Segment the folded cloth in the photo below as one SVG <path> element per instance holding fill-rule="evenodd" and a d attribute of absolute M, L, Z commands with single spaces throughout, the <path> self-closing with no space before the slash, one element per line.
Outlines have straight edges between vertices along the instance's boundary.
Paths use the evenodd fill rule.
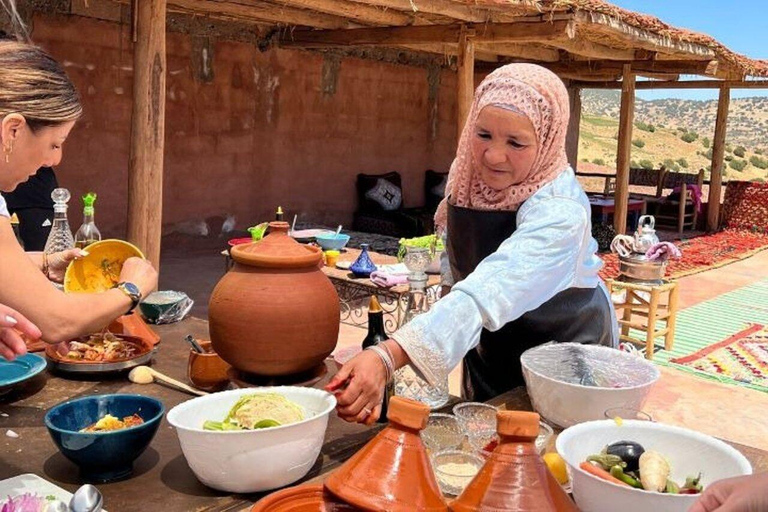
<path fill-rule="evenodd" d="M 652 261 L 665 261 L 670 258 L 680 259 L 682 255 L 681 251 L 672 243 L 664 241 L 666 242 L 660 242 L 650 247 L 646 254 L 647 258 Z"/>
<path fill-rule="evenodd" d="M 371 273 L 370 278 L 372 282 L 378 286 L 387 288 L 395 286 L 400 284 L 404 284 L 408 282 L 407 275 L 389 274 L 378 270 Z"/>
<path fill-rule="evenodd" d="M 702 213 L 702 193 L 701 188 L 697 185 L 689 184 L 686 188 L 692 192 L 692 200 L 697 212 L 698 213 Z M 681 186 L 677 186 L 673 188 L 672 193 L 666 199 L 674 199 L 679 201 L 682 187 Z"/>

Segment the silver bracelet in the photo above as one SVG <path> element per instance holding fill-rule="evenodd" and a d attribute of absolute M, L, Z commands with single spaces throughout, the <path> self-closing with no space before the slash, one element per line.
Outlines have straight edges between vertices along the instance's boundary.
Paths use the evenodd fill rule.
<path fill-rule="evenodd" d="M 382 343 L 377 346 L 379 346 L 385 350 L 392 364 L 393 373 L 394 375 L 395 367 L 395 359 L 391 351 L 385 343 Z"/>
<path fill-rule="evenodd" d="M 394 363 L 387 352 L 383 349 L 376 345 L 372 345 L 374 346 L 367 347 L 366 350 L 372 350 L 381 360 L 385 367 L 386 373 L 386 380 L 388 384 L 392 379 L 394 374 Z"/>

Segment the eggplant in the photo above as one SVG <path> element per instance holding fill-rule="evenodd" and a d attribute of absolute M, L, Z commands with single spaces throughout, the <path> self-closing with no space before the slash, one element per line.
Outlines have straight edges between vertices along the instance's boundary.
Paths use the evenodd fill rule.
<path fill-rule="evenodd" d="M 637 471 L 639 468 L 639 461 L 640 457 L 646 450 L 638 443 L 630 441 L 620 441 L 615 443 L 608 445 L 606 449 L 606 454 L 615 455 L 621 458 L 627 465 L 624 471 Z"/>

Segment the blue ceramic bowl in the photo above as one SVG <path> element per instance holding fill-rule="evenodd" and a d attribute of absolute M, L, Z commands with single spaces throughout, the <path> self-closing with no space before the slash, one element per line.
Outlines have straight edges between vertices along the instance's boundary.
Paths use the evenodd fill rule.
<path fill-rule="evenodd" d="M 132 473 L 134 460 L 138 458 L 149 445 L 156 433 L 165 410 L 163 404 L 154 398 L 130 394 L 114 394 L 90 396 L 69 401 L 54 406 L 45 416 L 44 420 L 52 439 L 63 455 L 79 467 L 84 480 L 96 482 L 105 482 L 126 477 Z M 121 418 L 138 413 L 145 422 L 141 425 L 116 431 L 96 433 L 81 433 L 80 430 L 89 426 L 108 414 Z"/>
<path fill-rule="evenodd" d="M 315 238 L 316 242 L 321 246 L 324 251 L 331 250 L 340 250 L 346 246 L 350 239 L 350 236 L 342 233 L 337 235 L 334 233 L 318 235 Z"/>

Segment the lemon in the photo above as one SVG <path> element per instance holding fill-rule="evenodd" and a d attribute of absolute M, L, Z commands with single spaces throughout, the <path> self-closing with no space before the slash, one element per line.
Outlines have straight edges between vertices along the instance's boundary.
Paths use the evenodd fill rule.
<path fill-rule="evenodd" d="M 569 479 L 565 461 L 563 459 L 559 454 L 554 452 L 552 453 L 547 453 L 542 457 L 549 470 L 558 482 L 562 485 L 568 483 Z"/>

